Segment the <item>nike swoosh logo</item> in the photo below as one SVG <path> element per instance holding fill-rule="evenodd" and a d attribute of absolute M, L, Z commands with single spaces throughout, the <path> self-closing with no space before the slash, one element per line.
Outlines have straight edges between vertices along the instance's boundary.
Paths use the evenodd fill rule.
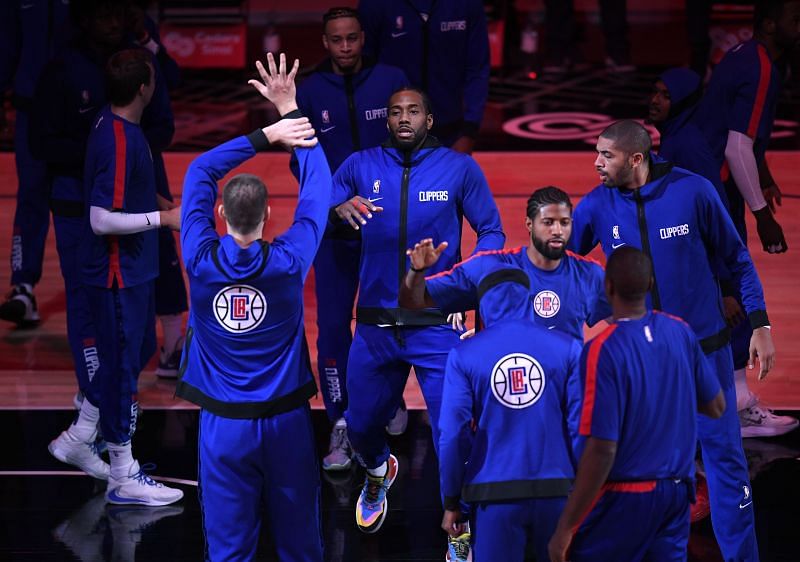
<path fill-rule="evenodd" d="M 367 200 L 371 203 L 373 203 L 379 201 L 383 199 L 383 197 L 380 197 L 376 198 L 370 198 Z"/>
<path fill-rule="evenodd" d="M 151 226 L 151 221 L 150 223 L 149 218 L 147 215 L 145 215 L 147 222 L 148 227 L 150 224 Z"/>
<path fill-rule="evenodd" d="M 612 244 L 612 249 L 616 249 L 625 245 L 627 244 L 625 243 L 621 243 L 619 244 Z"/>
<path fill-rule="evenodd" d="M 335 128 L 336 127 L 335 125 L 327 128 L 323 128 L 319 131 L 321 131 L 321 133 L 325 133 Z"/>
<path fill-rule="evenodd" d="M 119 496 L 116 490 L 113 490 L 107 493 L 107 499 L 111 502 L 117 502 L 120 504 L 142 504 L 147 503 L 143 500 L 132 498 L 127 498 Z"/>
<path fill-rule="evenodd" d="M 394 32 L 391 34 L 392 38 L 398 38 L 402 36 L 407 35 L 408 32 L 405 32 L 395 33 Z"/>
<path fill-rule="evenodd" d="M 89 107 L 87 108 L 81 108 L 79 109 L 79 113 L 84 114 L 95 109 L 94 107 Z"/>
<path fill-rule="evenodd" d="M 550 326 L 549 325 L 548 330 L 551 330 L 555 328 L 555 326 Z"/>
<path fill-rule="evenodd" d="M 752 501 L 751 501 L 744 504 L 739 504 L 739 508 L 742 509 L 743 509 L 751 505 L 752 503 Z"/>

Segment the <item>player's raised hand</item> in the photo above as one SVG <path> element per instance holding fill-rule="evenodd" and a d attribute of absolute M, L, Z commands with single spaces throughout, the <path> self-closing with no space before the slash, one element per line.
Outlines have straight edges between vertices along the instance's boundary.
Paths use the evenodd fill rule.
<path fill-rule="evenodd" d="M 267 69 L 260 61 L 256 61 L 256 68 L 260 75 L 261 81 L 253 79 L 248 81 L 263 97 L 274 103 L 280 114 L 284 115 L 297 109 L 295 77 L 299 68 L 299 59 L 295 59 L 292 69 L 287 74 L 286 67 L 286 57 L 284 53 L 279 54 L 279 64 L 277 68 L 272 53 L 267 53 Z"/>
<path fill-rule="evenodd" d="M 353 229 L 359 230 L 361 225 L 366 225 L 366 219 L 372 219 L 372 212 L 380 212 L 384 209 L 375 205 L 368 199 L 361 196 L 356 196 L 351 199 L 341 204 L 335 208 L 335 211 L 340 218 L 347 221 Z"/>
<path fill-rule="evenodd" d="M 309 120 L 305 117 L 293 119 L 282 119 L 275 123 L 267 127 L 262 129 L 270 144 L 280 144 L 289 150 L 299 147 L 311 147 L 317 144 L 318 140 L 314 136 L 315 132 Z"/>
<path fill-rule="evenodd" d="M 412 269 L 419 272 L 427 269 L 436 263 L 441 255 L 448 246 L 448 242 L 444 241 L 435 248 L 431 238 L 421 240 L 406 252 L 410 259 Z"/>

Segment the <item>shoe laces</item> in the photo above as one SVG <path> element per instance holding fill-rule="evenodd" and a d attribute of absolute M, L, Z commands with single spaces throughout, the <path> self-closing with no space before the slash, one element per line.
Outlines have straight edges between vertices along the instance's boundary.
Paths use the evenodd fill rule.
<path fill-rule="evenodd" d="M 154 480 L 149 476 L 149 473 L 155 471 L 157 465 L 153 463 L 148 463 L 141 466 L 139 471 L 134 475 L 130 477 L 137 481 L 141 485 L 153 486 L 158 487 L 162 487 L 162 485 Z"/>
<path fill-rule="evenodd" d="M 468 554 L 469 556 L 470 546 L 469 541 L 470 537 L 469 533 L 465 533 L 456 537 L 448 537 L 449 544 L 452 552 L 455 556 L 454 559 L 451 555 L 451 560 L 467 560 Z"/>
<path fill-rule="evenodd" d="M 366 483 L 365 484 L 364 497 L 365 503 L 370 506 L 374 506 L 380 503 L 383 499 L 386 490 L 385 477 L 375 477 L 368 474 Z"/>
<path fill-rule="evenodd" d="M 334 429 L 331 435 L 330 450 L 331 451 L 338 449 L 345 449 L 349 445 L 345 428 L 334 428 Z"/>

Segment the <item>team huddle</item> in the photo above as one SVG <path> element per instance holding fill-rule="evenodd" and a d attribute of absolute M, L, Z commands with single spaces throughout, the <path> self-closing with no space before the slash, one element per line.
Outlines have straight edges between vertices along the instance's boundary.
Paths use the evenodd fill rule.
<path fill-rule="evenodd" d="M 460 115 L 436 134 L 436 114 L 425 89 L 412 86 L 403 71 L 350 53 L 364 36 L 354 10 L 336 7 L 325 15 L 325 45 L 332 57 L 296 88 L 299 65 L 268 54 L 251 85 L 282 117 L 275 123 L 217 146 L 194 160 L 185 174 L 181 207 L 159 207 L 145 111 L 159 94 L 157 66 L 143 50 L 122 50 L 111 57 L 106 72 L 109 105 L 95 116 L 89 137 L 82 184 L 70 185 L 89 212 L 70 223 L 80 249 L 83 285 L 76 305 L 90 315 L 99 357 L 98 372 L 81 378 L 83 398 L 76 421 L 49 445 L 52 455 L 108 482 L 107 502 L 159 506 L 179 501 L 184 493 L 151 479 L 132 454 L 137 376 L 155 349 L 153 281 L 158 275 L 158 227 L 177 229 L 192 300 L 175 395 L 200 406 L 198 483 L 209 560 L 247 560 L 255 557 L 262 522 L 271 530 L 280 560 L 323 561 L 319 468 L 308 400 L 321 390 L 332 429 L 330 450 L 322 460 L 323 471 L 348 470 L 355 459 L 367 472 L 354 510 L 357 528 L 376 534 L 387 518 L 390 489 L 400 471 L 386 434 L 402 433 L 407 416 L 402 394 L 412 367 L 425 400 L 437 456 L 448 560 L 523 561 L 529 547 L 540 561 L 685 560 L 695 491 L 697 443 L 702 453 L 716 537 L 725 560 L 758 560 L 751 487 L 742 446 L 741 403 L 733 371 L 758 364 L 761 379 L 774 367 L 775 355 L 761 282 L 744 241 L 744 204 L 756 212 L 764 251 L 786 252 L 786 241 L 759 189 L 733 193 L 715 159 L 769 133 L 760 111 L 740 126 L 750 131 L 744 140 L 725 127 L 727 142 L 707 143 L 685 152 L 686 120 L 678 120 L 700 83 L 685 70 L 667 71 L 658 81 L 650 116 L 663 126 L 662 151 L 656 155 L 646 128 L 631 119 L 615 122 L 598 135 L 594 167 L 601 181 L 575 206 L 566 192 L 553 185 L 537 189 L 528 197 L 524 220 L 530 244 L 506 249 L 506 236 L 489 184 L 471 152 L 470 115 Z M 270 243 L 262 239 L 270 214 L 266 185 L 257 175 L 237 174 L 218 192 L 220 179 L 271 145 L 286 148 L 300 189 L 292 225 Z M 319 318 L 318 389 L 306 342 L 303 295 L 313 265 Z M 750 185 L 753 160 L 729 171 L 737 187 Z M 369 108 L 359 122 L 341 123 L 350 103 Z M 476 234 L 475 246 L 462 256 L 464 219 Z M 726 299 L 733 299 L 743 320 L 732 334 Z M 747 43 L 730 56 L 764 57 L 760 46 Z M 607 324 L 597 337 L 584 343 L 584 325 Z M 109 464 L 98 455 L 98 427 L 109 450 Z M 465 330 L 465 312 L 475 310 L 475 328 Z M 708 153 L 698 166 L 710 164 L 709 179 L 691 159 Z M 607 265 L 586 256 L 599 245 Z M 217 234 L 216 216 L 226 223 L 226 236 Z M 673 111 L 657 105 L 672 94 Z"/>

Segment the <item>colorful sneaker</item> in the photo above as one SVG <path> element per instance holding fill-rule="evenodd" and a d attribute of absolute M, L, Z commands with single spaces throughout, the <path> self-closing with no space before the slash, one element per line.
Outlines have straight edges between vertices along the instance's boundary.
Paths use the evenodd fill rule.
<path fill-rule="evenodd" d="M 92 477 L 102 480 L 109 480 L 110 466 L 100 458 L 94 436 L 89 442 L 82 441 L 72 435 L 67 428 L 48 445 L 48 451 L 59 461 L 76 466 Z"/>
<path fill-rule="evenodd" d="M 14 285 L 7 295 L 5 300 L 0 307 L 0 319 L 9 321 L 14 323 L 21 328 L 31 328 L 36 326 L 41 322 L 35 297 L 32 292 L 32 287 L 27 284 Z"/>
<path fill-rule="evenodd" d="M 347 427 L 344 420 L 338 420 L 332 431 L 330 439 L 329 453 L 322 459 L 322 468 L 326 471 L 340 471 L 347 470 L 352 464 L 353 451 L 347 436 Z"/>
<path fill-rule="evenodd" d="M 472 555 L 470 545 L 471 533 L 468 531 L 456 537 L 448 536 L 448 550 L 445 559 L 446 562 L 472 562 Z"/>
<path fill-rule="evenodd" d="M 171 504 L 183 498 L 183 492 L 178 489 L 168 487 L 152 479 L 146 472 L 155 468 L 152 463 L 140 468 L 138 461 L 133 462 L 127 476 L 119 479 L 109 475 L 106 499 L 108 503 L 119 505 L 133 505 L 162 506 Z"/>
<path fill-rule="evenodd" d="M 370 534 L 377 532 L 384 522 L 388 509 L 387 492 L 396 478 L 398 471 L 398 461 L 394 455 L 389 455 L 387 472 L 384 477 L 372 477 L 368 472 L 356 506 L 356 522 L 359 529 L 363 532 Z"/>
<path fill-rule="evenodd" d="M 386 427 L 386 431 L 389 435 L 396 436 L 402 435 L 406 430 L 408 423 L 408 413 L 405 402 L 401 400 L 401 405 L 397 410 L 393 418 L 391 419 Z"/>
<path fill-rule="evenodd" d="M 173 351 L 168 353 L 162 346 L 157 369 L 155 372 L 156 376 L 161 378 L 176 379 L 179 372 L 185 338 L 181 337 L 178 341 Z"/>
<path fill-rule="evenodd" d="M 743 438 L 758 437 L 769 437 L 782 435 L 797 428 L 800 423 L 796 418 L 789 416 L 783 416 L 775 415 L 771 409 L 761 406 L 757 403 L 752 406 L 739 411 L 739 416 L 741 427 L 741 435 Z"/>

